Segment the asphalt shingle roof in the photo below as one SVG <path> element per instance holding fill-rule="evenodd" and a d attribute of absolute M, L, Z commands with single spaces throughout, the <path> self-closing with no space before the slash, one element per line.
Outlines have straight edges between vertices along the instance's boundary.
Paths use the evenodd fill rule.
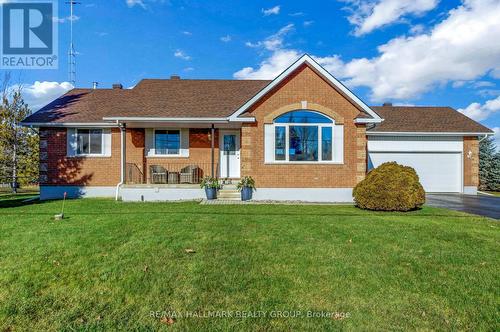
<path fill-rule="evenodd" d="M 25 123 L 103 123 L 103 117 L 155 117 L 194 118 L 207 117 L 216 118 L 229 116 L 271 82 L 267 80 L 203 80 L 167 79 L 145 79 L 132 89 L 74 89 L 47 105 L 24 120 Z M 486 133 L 492 131 L 449 107 L 431 107 L 373 106 L 372 109 L 385 120 L 368 131 L 375 132 L 463 132 Z M 360 112 L 359 117 L 363 117 L 364 113 Z"/>
<path fill-rule="evenodd" d="M 452 132 L 463 133 L 467 132 L 476 133 L 489 133 L 491 130 L 450 107 L 424 107 L 402 106 L 372 106 L 371 108 L 385 120 L 382 123 L 378 124 L 373 128 L 368 131 L 373 132 Z"/>

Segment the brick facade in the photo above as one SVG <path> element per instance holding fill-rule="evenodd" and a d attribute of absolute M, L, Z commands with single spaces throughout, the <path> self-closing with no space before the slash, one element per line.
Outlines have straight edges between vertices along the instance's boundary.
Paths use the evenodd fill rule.
<path fill-rule="evenodd" d="M 112 186 L 117 184 L 120 179 L 120 133 L 118 128 L 112 128 L 112 136 L 111 157 L 67 157 L 67 130 L 64 128 L 40 128 L 40 183 L 43 185 L 76 185 L 99 186 Z"/>
<path fill-rule="evenodd" d="M 463 160 L 464 186 L 470 186 L 477 187 L 479 184 L 479 143 L 477 137 L 464 137 L 463 152 Z"/>
<path fill-rule="evenodd" d="M 360 112 L 352 103 L 318 75 L 309 67 L 303 66 L 259 102 L 249 113 L 257 119 L 256 123 L 244 124 L 242 129 L 241 176 L 250 175 L 256 180 L 256 186 L 262 188 L 351 188 L 364 178 L 366 171 L 366 138 L 364 125 L 355 125 L 354 120 Z M 334 118 L 337 123 L 344 123 L 344 164 L 264 164 L 264 123 L 269 122 L 275 117 L 292 109 L 301 108 L 303 100 L 307 102 L 307 108 L 324 113 Z"/>
<path fill-rule="evenodd" d="M 45 185 L 75 185 L 98 186 L 115 186 L 120 180 L 120 130 L 116 128 L 111 129 L 111 157 L 67 157 L 67 132 L 65 128 L 40 128 L 40 184 Z M 205 176 L 210 174 L 211 157 L 210 129 L 190 129 L 189 140 L 189 147 L 190 153 L 188 158 L 177 158 L 145 157 L 145 129 L 128 128 L 126 138 L 127 163 L 135 165 L 143 175 L 143 181 L 147 182 L 149 176 L 148 171 L 150 165 L 161 165 L 170 170 L 179 171 L 182 167 L 192 164 L 198 165 L 205 170 Z M 215 151 L 216 165 L 219 154 L 218 141 L 218 132 L 216 129 L 215 142 Z"/>
<path fill-rule="evenodd" d="M 249 175 L 255 179 L 257 188 L 352 188 L 365 177 L 367 161 L 366 125 L 355 124 L 354 119 L 359 116 L 360 110 L 349 100 L 308 66 L 304 65 L 298 69 L 260 100 L 249 110 L 248 115 L 255 117 L 256 123 L 243 123 L 241 130 L 241 176 Z M 325 114 L 334 119 L 336 124 L 343 124 L 344 128 L 343 164 L 310 164 L 298 163 L 280 164 L 264 163 L 264 125 L 283 113 L 302 108 L 311 109 Z M 65 128 L 40 128 L 40 181 L 42 185 L 66 185 L 115 186 L 120 180 L 120 130 L 116 128 L 111 129 L 111 157 L 67 157 L 67 133 Z M 190 128 L 189 133 L 189 157 L 146 157 L 145 129 L 127 128 L 127 163 L 136 167 L 141 177 L 139 182 L 149 182 L 149 166 L 160 165 L 171 171 L 177 171 L 188 165 L 197 165 L 204 170 L 203 175 L 210 175 L 211 165 L 211 141 L 210 128 Z M 478 176 L 478 137 L 464 137 L 463 160 L 464 186 L 477 186 L 479 181 Z M 218 173 L 219 147 L 219 131 L 216 129 L 214 140 L 215 150 L 216 176 Z"/>

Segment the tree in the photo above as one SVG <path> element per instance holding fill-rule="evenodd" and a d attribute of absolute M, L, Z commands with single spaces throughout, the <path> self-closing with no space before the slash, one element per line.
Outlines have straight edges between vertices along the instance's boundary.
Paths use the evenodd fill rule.
<path fill-rule="evenodd" d="M 496 191 L 500 191 L 500 152 L 496 152 L 495 140 L 491 137 L 483 139 L 480 143 L 479 148 L 479 178 L 480 182 L 479 189 L 481 190 Z"/>
<path fill-rule="evenodd" d="M 22 95 L 22 85 L 17 85 L 13 87 L 9 87 L 9 75 L 5 74 L 3 82 L 2 97 L 0 108 L 0 174 L 3 182 L 10 182 L 15 193 L 19 183 L 26 184 L 34 181 L 38 176 L 38 134 L 31 129 L 21 126 L 20 122 L 32 113 L 24 101 Z"/>

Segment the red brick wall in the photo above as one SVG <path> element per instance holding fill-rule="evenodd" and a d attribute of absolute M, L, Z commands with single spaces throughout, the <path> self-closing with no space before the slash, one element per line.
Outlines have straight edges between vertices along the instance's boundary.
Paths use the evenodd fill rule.
<path fill-rule="evenodd" d="M 304 66 L 256 105 L 251 111 L 251 115 L 256 118 L 257 123 L 243 125 L 242 134 L 241 176 L 249 175 L 255 178 L 257 187 L 266 188 L 292 187 L 301 188 L 311 187 L 320 188 L 351 188 L 364 178 L 366 170 L 366 138 L 364 125 L 354 125 L 354 119 L 360 113 L 358 109 L 328 83 L 308 67 Z M 339 122 L 344 124 L 344 165 L 331 164 L 264 164 L 264 123 L 269 120 L 269 114 L 280 109 L 286 110 L 288 105 L 299 108 L 302 101 L 307 101 L 308 105 L 315 105 L 318 111 L 327 112 Z"/>
<path fill-rule="evenodd" d="M 44 185 L 78 185 L 109 186 L 116 185 L 120 179 L 120 133 L 118 128 L 112 128 L 112 140 L 111 157 L 67 157 L 67 133 L 65 128 L 40 128 L 40 182 Z"/>
<path fill-rule="evenodd" d="M 464 169 L 464 186 L 473 186 L 477 187 L 479 184 L 479 145 L 477 137 L 464 137 L 464 143 L 463 147 L 464 151 L 463 153 Z M 471 152 L 470 157 L 469 156 L 469 151 Z"/>
<path fill-rule="evenodd" d="M 182 168 L 189 165 L 197 165 L 203 169 L 203 176 L 211 175 L 211 148 L 210 133 L 211 129 L 207 128 L 191 128 L 189 134 L 189 157 L 146 157 L 146 179 L 149 179 L 149 165 L 161 165 L 170 171 L 177 172 Z M 219 156 L 219 148 L 218 131 L 216 128 L 215 133 L 215 147 L 214 151 L 215 167 L 215 173 L 217 176 L 217 168 Z"/>
<path fill-rule="evenodd" d="M 77 185 L 100 186 L 115 186 L 120 180 L 120 129 L 112 128 L 111 157 L 67 157 L 67 137 L 65 128 L 40 128 L 40 184 L 45 185 Z M 143 181 L 147 181 L 149 165 L 162 165 L 174 171 L 191 164 L 197 164 L 201 167 L 206 168 L 205 173 L 209 176 L 211 163 L 211 145 L 209 137 L 210 129 L 190 129 L 189 141 L 190 153 L 189 158 L 177 158 L 145 157 L 145 129 L 128 128 L 126 137 L 127 153 L 127 163 L 135 164 L 143 174 Z M 219 154 L 217 129 L 216 129 L 215 142 L 215 158 L 217 164 Z"/>

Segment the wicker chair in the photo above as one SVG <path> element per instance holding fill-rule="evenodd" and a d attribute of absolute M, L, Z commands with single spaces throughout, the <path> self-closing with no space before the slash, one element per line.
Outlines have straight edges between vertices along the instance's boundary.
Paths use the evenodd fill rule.
<path fill-rule="evenodd" d="M 190 165 L 181 169 L 180 174 L 180 183 L 188 183 L 192 184 L 199 183 L 202 177 L 202 170 L 196 165 Z"/>
<path fill-rule="evenodd" d="M 167 183 L 168 171 L 163 167 L 159 165 L 151 165 L 150 168 L 150 175 L 151 183 L 154 184 L 165 184 Z"/>

